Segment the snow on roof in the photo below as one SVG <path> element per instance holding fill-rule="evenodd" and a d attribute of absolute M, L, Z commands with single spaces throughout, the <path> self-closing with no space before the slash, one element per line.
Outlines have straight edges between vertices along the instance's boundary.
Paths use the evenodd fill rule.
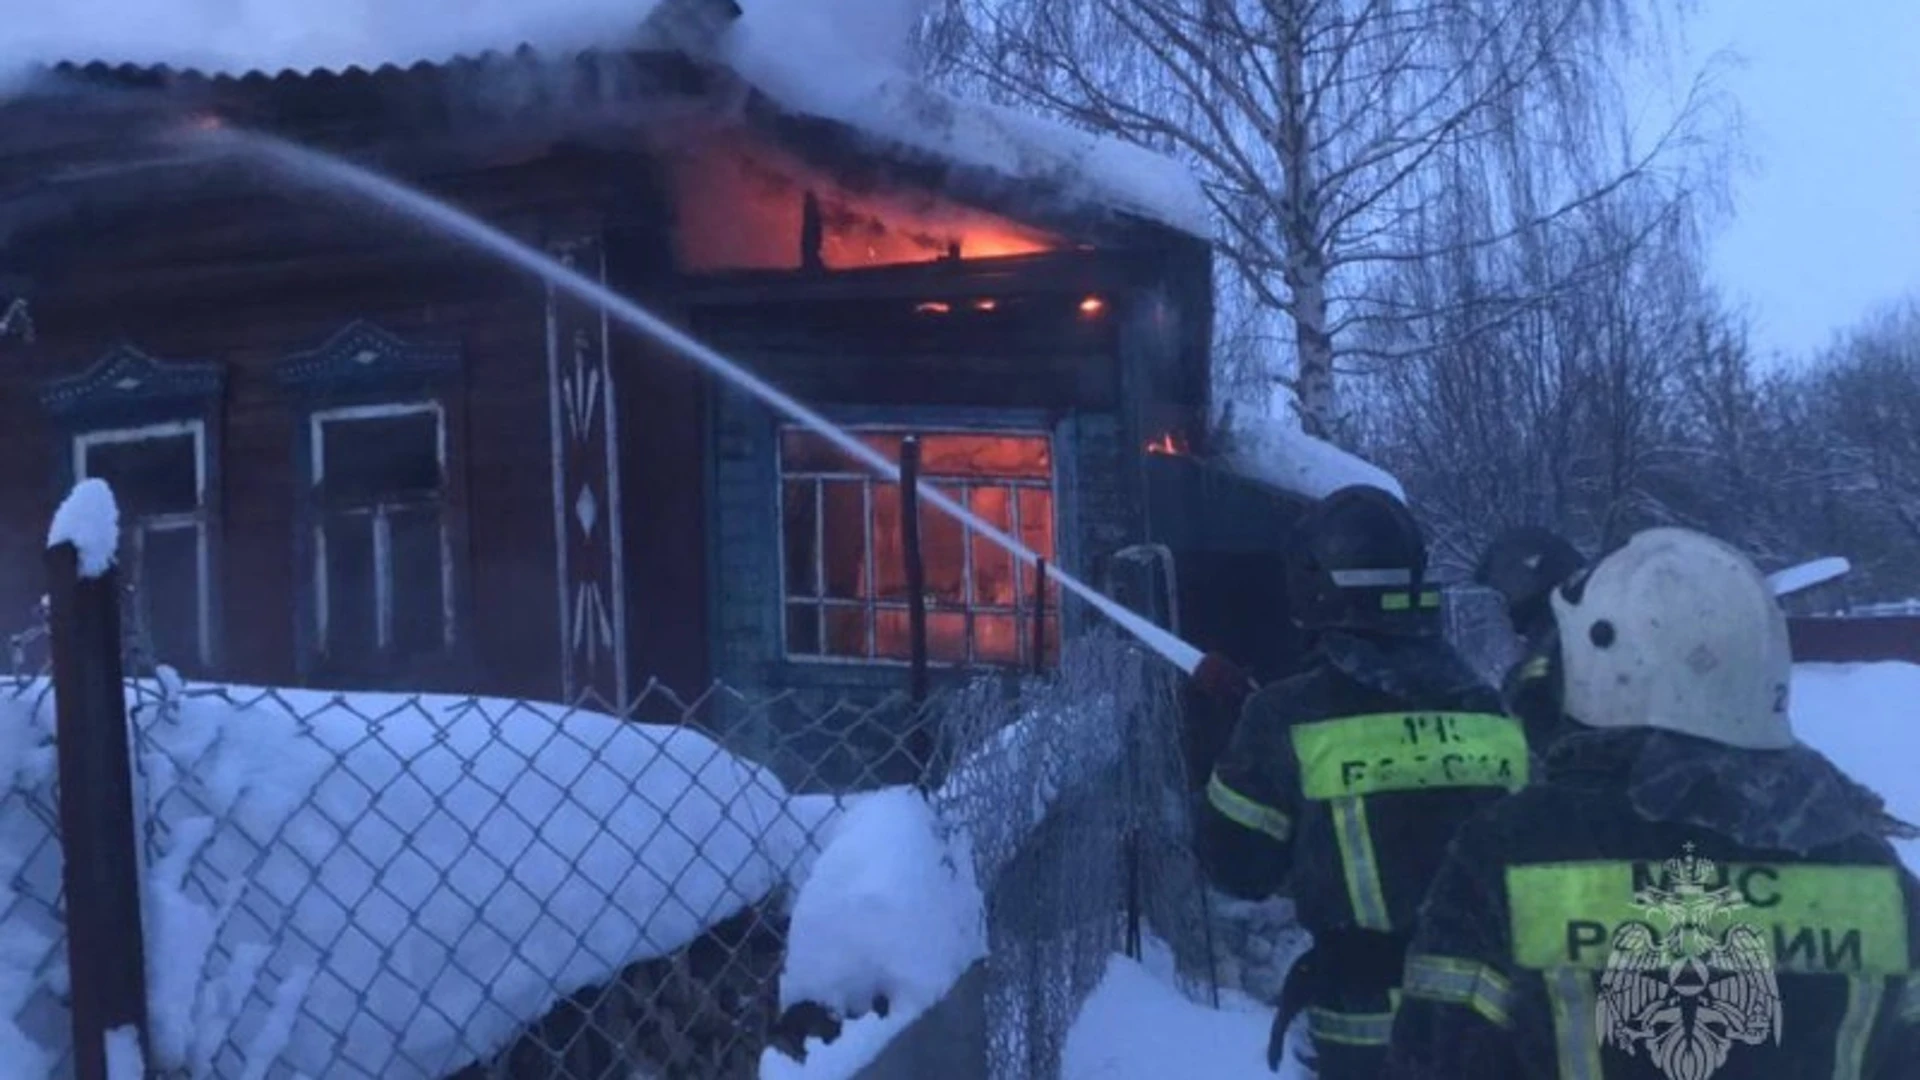
<path fill-rule="evenodd" d="M 1016 178 L 1054 182 L 1067 192 L 1202 237 L 1211 235 L 1211 211 L 1195 175 L 1179 162 L 1129 143 L 990 104 L 965 101 L 934 88 L 912 76 L 898 60 L 899 43 L 887 41 L 888 34 L 905 34 L 898 19 L 862 18 L 863 9 L 902 4 L 903 0 L 877 0 L 832 11 L 818 0 L 744 0 L 744 14 L 721 41 L 723 58 L 747 81 L 789 110 L 836 121 L 920 151 Z"/>
<path fill-rule="evenodd" d="M 543 50 L 581 49 L 630 37 L 657 5 L 656 0 L 462 0 L 454 18 L 444 0 L 267 0 L 239 4 L 217 0 L 61 0 L 57 3 L 9 5 L 0 36 L 0 70 L 63 61 L 167 65 L 213 73 L 300 71 L 444 61 L 457 56 L 529 44 Z"/>
<path fill-rule="evenodd" d="M 1178 162 L 1136 146 L 986 103 L 967 102 L 926 85 L 908 72 L 899 55 L 918 6 L 911 0 L 746 0 L 742 16 L 721 36 L 720 57 L 737 75 L 787 110 L 847 125 L 877 139 L 1014 179 L 1050 183 L 1070 195 L 1200 236 L 1211 235 L 1210 208 L 1194 175 Z M 465 0 L 459 18 L 449 19 L 437 0 L 365 0 L 337 3 L 278 0 L 234 6 L 214 0 L 68 0 L 7 17 L 0 46 L 0 86 L 9 70 L 62 61 L 167 65 L 216 76 L 436 63 L 524 45 L 556 58 L 632 42 L 660 0 Z"/>
<path fill-rule="evenodd" d="M 70 542 L 77 550 L 79 575 L 84 578 L 100 577 L 115 562 L 119 533 L 119 516 L 116 501 L 109 485 L 101 479 L 84 479 L 73 488 L 57 509 L 50 526 L 47 542 L 49 549 Z"/>
<path fill-rule="evenodd" d="M 1407 498 L 1399 480 L 1385 470 L 1341 448 L 1305 433 L 1287 417 L 1272 416 L 1234 428 L 1223 440 L 1218 462 L 1230 471 L 1279 490 L 1311 499 L 1320 499 L 1343 487 L 1361 484 L 1381 488 L 1404 502 Z"/>
<path fill-rule="evenodd" d="M 803 871 L 812 833 L 833 816 L 831 798 L 790 796 L 772 775 L 695 732 L 497 700 L 199 689 L 138 713 L 140 775 L 149 844 L 146 887 L 153 1064 L 205 1076 L 214 1057 L 254 1074 L 434 1080 L 501 1049 L 566 995 L 603 982 L 630 963 L 670 953 Z M 40 1076 L 69 1037 L 63 1008 L 64 954 L 54 904 L 59 894 L 51 691 L 34 681 L 0 697 L 0 962 L 0 1076 Z"/>

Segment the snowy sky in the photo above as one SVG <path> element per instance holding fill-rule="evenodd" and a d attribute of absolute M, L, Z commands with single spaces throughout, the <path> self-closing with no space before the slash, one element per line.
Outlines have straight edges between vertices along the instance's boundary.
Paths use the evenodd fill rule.
<path fill-rule="evenodd" d="M 1746 302 L 1757 322 L 1756 345 L 1799 355 L 1828 343 L 1832 335 L 1885 303 L 1920 291 L 1920 3 L 1915 0 L 1848 0 L 1830 5 L 1800 0 L 1702 0 L 1700 14 L 1689 35 L 1696 56 L 1731 48 L 1746 62 L 1725 77 L 1744 110 L 1753 169 L 1736 180 L 1734 217 L 1713 248 L 1713 272 L 1731 299 Z"/>

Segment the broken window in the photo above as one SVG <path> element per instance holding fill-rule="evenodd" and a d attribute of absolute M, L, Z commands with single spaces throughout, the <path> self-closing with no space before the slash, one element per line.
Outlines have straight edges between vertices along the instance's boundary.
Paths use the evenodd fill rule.
<path fill-rule="evenodd" d="M 445 465 L 445 417 L 437 403 L 407 403 L 316 412 L 311 419 L 316 642 L 329 668 L 364 671 L 442 652 L 452 644 L 451 567 L 444 513 Z"/>
<path fill-rule="evenodd" d="M 211 666 L 212 639 L 207 492 L 206 427 L 198 420 L 84 433 L 74 439 L 75 478 L 104 480 L 113 490 L 120 513 L 122 536 L 119 560 L 129 597 L 126 613 L 139 659 L 197 672 Z"/>
<path fill-rule="evenodd" d="M 905 662 L 912 654 L 900 486 L 878 479 L 813 433 L 789 428 L 781 438 L 781 490 L 786 652 L 791 657 Z M 921 500 L 920 524 L 929 659 L 948 664 L 1032 664 L 1037 605 L 1035 572 L 988 538 Z M 1053 457 L 1045 434 L 948 433 L 921 434 L 921 480 L 1051 562 L 1054 557 Z M 1044 607 L 1043 648 L 1049 661 L 1057 648 L 1057 591 L 1050 586 Z M 903 432 L 863 431 L 857 436 L 890 459 L 898 461 Z"/>

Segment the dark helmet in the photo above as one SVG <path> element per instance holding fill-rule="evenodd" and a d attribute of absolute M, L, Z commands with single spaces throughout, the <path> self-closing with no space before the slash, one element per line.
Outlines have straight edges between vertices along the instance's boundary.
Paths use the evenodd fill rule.
<path fill-rule="evenodd" d="M 1576 574 L 1585 564 L 1585 560 L 1569 541 L 1548 529 L 1536 526 L 1511 528 L 1496 537 L 1482 557 L 1474 577 L 1475 583 L 1499 592 L 1505 600 L 1510 617 L 1522 628 L 1547 616 L 1547 599 L 1551 590 Z"/>
<path fill-rule="evenodd" d="M 1439 604 L 1437 595 L 1424 590 L 1427 556 L 1423 533 L 1409 509 L 1398 498 L 1377 487 L 1358 485 L 1338 489 L 1323 500 L 1299 523 L 1288 557 L 1288 593 L 1294 621 L 1303 627 L 1369 629 L 1402 632 L 1424 632 Z"/>

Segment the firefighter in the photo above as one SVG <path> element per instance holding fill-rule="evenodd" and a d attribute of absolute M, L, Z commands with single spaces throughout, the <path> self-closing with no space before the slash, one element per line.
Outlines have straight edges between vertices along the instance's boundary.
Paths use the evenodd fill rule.
<path fill-rule="evenodd" d="M 1530 756 L 1520 723 L 1501 714 L 1498 697 L 1440 637 L 1439 594 L 1427 588 L 1425 541 L 1404 504 L 1378 488 L 1350 487 L 1331 494 L 1303 520 L 1288 556 L 1287 585 L 1291 617 L 1315 638 L 1306 670 L 1247 697 L 1231 742 L 1210 775 L 1199 843 L 1209 876 L 1221 890 L 1249 899 L 1264 899 L 1285 883 L 1314 946 L 1288 973 L 1268 1050 L 1269 1066 L 1278 1069 L 1288 1027 L 1302 1009 L 1322 1077 L 1376 1077 L 1384 1056 L 1404 953 L 1417 908 L 1455 826 L 1473 811 L 1526 782 Z M 1246 681 L 1227 661 L 1213 655 L 1195 672 L 1204 686 L 1229 696 Z"/>
<path fill-rule="evenodd" d="M 1393 1078 L 1560 1078 L 1564 1080 L 1920 1077 L 1920 1002 L 1911 973 L 1920 941 L 1920 892 L 1888 841 L 1914 831 L 1888 817 L 1881 802 L 1795 738 L 1788 715 L 1791 663 L 1785 618 L 1760 572 L 1736 549 L 1693 531 L 1665 528 L 1643 532 L 1553 593 L 1568 732 L 1553 744 L 1535 785 L 1477 815 L 1461 828 L 1428 896 L 1408 959 L 1386 1075 Z"/>
<path fill-rule="evenodd" d="M 1579 572 L 1585 560 L 1569 541 L 1549 530 L 1534 525 L 1507 530 L 1490 544 L 1475 573 L 1475 583 L 1499 592 L 1505 602 L 1509 622 L 1522 644 L 1520 659 L 1508 670 L 1501 691 L 1509 713 L 1520 718 L 1526 726 L 1531 743 L 1537 748 L 1547 746 L 1561 718 L 1556 667 L 1558 653 L 1549 598 L 1553 588 Z"/>

